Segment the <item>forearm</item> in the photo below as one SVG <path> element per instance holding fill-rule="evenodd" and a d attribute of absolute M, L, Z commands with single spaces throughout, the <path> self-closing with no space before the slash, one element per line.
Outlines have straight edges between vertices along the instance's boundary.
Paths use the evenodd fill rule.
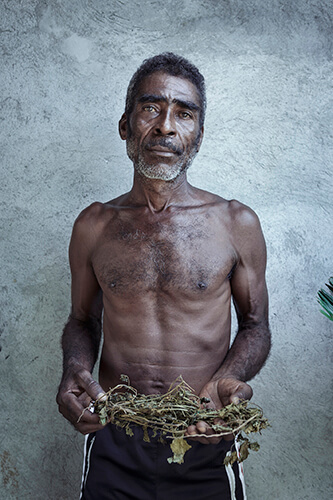
<path fill-rule="evenodd" d="M 261 324 L 241 325 L 233 343 L 226 356 L 220 368 L 214 375 L 213 380 L 221 378 L 230 377 L 243 381 L 247 381 L 253 378 L 260 370 L 264 364 L 268 356 L 271 345 L 271 335 L 267 323 L 259 323 Z"/>
<path fill-rule="evenodd" d="M 99 320 L 92 318 L 84 322 L 78 320 L 70 316 L 64 330 L 62 338 L 63 358 L 63 373 L 57 396 L 57 401 L 60 413 L 73 424 L 75 428 L 84 434 L 90 433 L 99 430 L 104 427 L 99 423 L 99 417 L 86 410 L 91 400 L 96 400 L 105 394 L 102 388 L 93 378 L 91 374 L 98 355 L 101 333 L 101 325 Z"/>
<path fill-rule="evenodd" d="M 63 368 L 64 372 L 71 365 L 77 364 L 92 372 L 94 366 L 96 362 L 98 355 L 101 337 L 101 322 L 96 318 L 90 318 L 86 321 L 81 321 L 69 316 L 68 322 L 65 326 L 62 337 L 63 361 Z"/>

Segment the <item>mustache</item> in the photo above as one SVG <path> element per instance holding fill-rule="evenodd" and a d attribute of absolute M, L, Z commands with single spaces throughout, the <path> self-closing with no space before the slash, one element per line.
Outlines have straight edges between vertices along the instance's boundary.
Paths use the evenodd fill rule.
<path fill-rule="evenodd" d="M 149 149 L 153 147 L 160 146 L 169 150 L 179 155 L 183 154 L 183 149 L 178 146 L 174 144 L 170 140 L 170 139 L 165 138 L 161 138 L 157 140 L 152 140 L 148 142 L 145 146 L 145 149 Z"/>

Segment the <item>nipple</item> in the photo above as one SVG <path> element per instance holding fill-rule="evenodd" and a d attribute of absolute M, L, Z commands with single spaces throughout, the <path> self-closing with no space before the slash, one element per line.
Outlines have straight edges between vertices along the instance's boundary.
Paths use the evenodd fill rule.
<path fill-rule="evenodd" d="M 205 290 L 207 288 L 207 284 L 202 281 L 198 281 L 200 282 L 197 282 L 197 287 L 201 290 Z"/>

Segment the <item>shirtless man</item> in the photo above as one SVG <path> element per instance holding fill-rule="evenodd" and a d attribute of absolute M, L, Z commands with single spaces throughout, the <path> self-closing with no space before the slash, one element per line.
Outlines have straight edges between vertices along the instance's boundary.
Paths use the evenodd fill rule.
<path fill-rule="evenodd" d="M 62 337 L 64 359 L 63 374 L 57 398 L 60 412 L 83 434 L 89 434 L 86 445 L 86 466 L 81 499 L 134 499 L 147 500 L 172 498 L 197 500 L 243 498 L 240 482 L 224 472 L 223 456 L 230 445 L 225 441 L 210 437 L 191 438 L 192 448 L 186 456 L 184 465 L 167 464 L 170 448 L 152 439 L 150 444 L 143 442 L 139 429 L 137 438 L 116 430 L 112 424 L 103 427 L 96 416 L 87 411 L 79 418 L 91 399 L 97 399 L 111 387 L 119 383 L 121 374 L 126 374 L 139 392 L 146 394 L 166 392 L 173 381 L 181 374 L 199 395 L 210 399 L 212 407 L 220 408 L 241 398 L 250 399 L 253 390 L 247 383 L 262 367 L 269 353 L 268 302 L 265 280 L 266 250 L 258 218 L 251 209 L 234 200 L 230 201 L 192 186 L 187 181 L 186 172 L 201 145 L 206 101 L 203 77 L 191 63 L 169 52 L 145 61 L 133 76 L 128 89 L 125 112 L 119 121 L 119 132 L 127 147 L 127 153 L 134 166 L 134 182 L 130 191 L 107 203 L 94 203 L 82 212 L 75 222 L 69 252 L 72 277 L 72 309 Z M 102 311 L 104 340 L 101 355 L 98 384 L 91 376 L 99 352 Z M 237 313 L 239 330 L 230 348 L 231 298 Z M 213 432 L 204 421 L 188 428 L 188 436 L 200 434 L 208 435 Z M 232 481 L 236 481 L 236 493 L 232 493 Z"/>

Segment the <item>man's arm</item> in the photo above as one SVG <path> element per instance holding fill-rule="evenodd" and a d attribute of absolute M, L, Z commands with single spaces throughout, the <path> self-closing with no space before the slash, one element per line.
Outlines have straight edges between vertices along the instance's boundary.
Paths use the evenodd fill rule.
<path fill-rule="evenodd" d="M 58 390 L 57 401 L 61 413 L 83 434 L 93 432 L 101 428 L 98 417 L 85 410 L 91 399 L 96 399 L 102 396 L 104 392 L 97 382 L 93 380 L 91 373 L 97 359 L 101 336 L 102 294 L 91 265 L 91 255 L 94 247 L 95 235 L 91 221 L 92 214 L 96 209 L 90 207 L 81 214 L 75 223 L 70 245 L 69 254 L 72 278 L 72 310 L 62 336 L 63 362 L 63 376 Z"/>
<path fill-rule="evenodd" d="M 266 261 L 266 248 L 259 221 L 254 212 L 248 208 L 235 202 L 236 206 L 233 223 L 233 238 L 238 257 L 238 263 L 231 279 L 231 290 L 239 324 L 238 332 L 233 343 L 220 367 L 202 390 L 200 396 L 207 397 L 211 400 L 211 407 L 220 408 L 240 399 L 250 399 L 252 395 L 252 389 L 246 382 L 255 376 L 263 366 L 269 354 L 271 343 L 271 337 L 268 322 L 268 297 L 265 279 Z M 212 433 L 207 424 L 202 422 L 189 428 L 189 434 L 203 433 L 207 434 Z M 213 438 L 209 440 L 202 438 L 202 442 L 214 442 Z"/>
<path fill-rule="evenodd" d="M 266 247 L 258 218 L 253 211 L 241 205 L 238 210 L 234 221 L 235 231 L 234 240 L 239 260 L 231 279 L 231 290 L 238 321 L 238 333 L 220 368 L 214 376 L 213 380 L 230 377 L 243 382 L 250 380 L 257 374 L 264 364 L 269 354 L 271 343 L 271 338 L 268 321 L 268 296 L 265 278 L 266 264 Z"/>

